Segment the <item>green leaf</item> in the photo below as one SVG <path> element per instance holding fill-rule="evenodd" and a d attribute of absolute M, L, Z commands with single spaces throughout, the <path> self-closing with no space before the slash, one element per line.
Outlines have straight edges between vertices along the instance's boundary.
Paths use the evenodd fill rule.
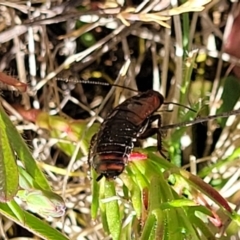
<path fill-rule="evenodd" d="M 97 215 L 99 207 L 99 185 L 97 181 L 96 182 L 97 175 L 96 171 L 92 168 L 91 169 L 91 174 L 92 180 L 91 184 L 92 192 L 91 190 L 92 194 L 92 198 L 91 211 L 91 217 L 94 219 L 98 218 L 97 217 Z"/>
<path fill-rule="evenodd" d="M 200 178 L 182 169 L 180 169 L 174 168 L 176 169 L 171 169 L 171 172 L 175 174 L 179 174 L 181 176 L 193 187 L 197 189 L 204 194 L 214 201 L 215 203 L 224 208 L 227 212 L 231 214 L 232 212 L 232 210 L 227 201 L 213 188 L 208 184 L 205 182 Z"/>
<path fill-rule="evenodd" d="M 53 192 L 44 190 L 37 190 L 34 189 L 30 190 L 19 190 L 17 194 L 17 198 L 18 197 L 28 205 L 29 209 L 34 211 L 45 217 L 51 216 L 54 217 L 60 217 L 64 215 L 65 213 L 65 204 L 62 198 L 57 194 Z"/>
<path fill-rule="evenodd" d="M 164 210 L 164 212 L 166 215 L 166 222 L 167 228 L 165 232 L 165 236 L 167 236 L 167 239 L 176 240 L 181 236 L 179 229 L 181 225 L 181 224 L 178 220 L 177 213 L 176 209 L 171 208 L 173 209 Z"/>
<path fill-rule="evenodd" d="M 166 202 L 161 205 L 161 208 L 164 209 L 175 207 L 175 208 L 187 206 L 195 206 L 198 204 L 193 201 L 188 199 L 177 199 L 175 200 L 171 200 L 173 201 Z"/>
<path fill-rule="evenodd" d="M 240 226 L 240 216 L 237 212 L 233 211 L 232 215 L 231 213 L 231 218 L 235 221 L 237 222 L 238 226 Z"/>
<path fill-rule="evenodd" d="M 164 218 L 163 211 L 159 209 L 155 209 L 157 210 L 152 211 L 152 213 L 155 217 L 157 221 L 156 223 L 155 232 L 156 239 L 163 239 L 164 233 Z"/>
<path fill-rule="evenodd" d="M 107 203 L 106 204 L 106 213 L 109 230 L 111 234 L 113 240 L 117 240 L 120 239 L 121 228 L 122 224 L 120 216 L 119 209 L 118 201 L 116 200 L 111 200 Z M 105 181 L 105 197 L 108 198 L 115 197 L 116 195 L 114 183 L 109 181 Z"/>
<path fill-rule="evenodd" d="M 239 79 L 232 76 L 229 76 L 224 79 L 224 81 L 223 92 L 221 97 L 222 103 L 221 107 L 218 109 L 217 113 L 226 112 L 232 110 L 234 106 L 237 102 L 239 99 L 240 88 L 240 84 Z M 219 118 L 218 121 L 221 126 L 224 127 L 227 120 L 227 118 Z"/>
<path fill-rule="evenodd" d="M 133 190 L 131 192 L 131 198 L 132 204 L 134 208 L 134 209 L 136 212 L 138 218 L 142 217 L 141 216 L 142 210 L 143 212 L 142 205 L 141 192 L 138 186 L 136 184 L 133 188 Z"/>
<path fill-rule="evenodd" d="M 18 218 L 11 209 L 6 203 L 0 203 L 0 213 L 10 219 L 24 228 L 28 229 L 31 232 L 44 239 L 49 240 L 57 240 L 55 239 L 62 240 L 68 240 L 68 238 L 61 233 L 55 229 L 49 226 L 48 224 L 32 215 L 25 211 L 23 212 L 24 214 L 24 222 L 18 219 Z"/>
<path fill-rule="evenodd" d="M 196 216 L 196 212 L 195 207 L 191 208 L 190 207 L 190 211 L 187 211 L 188 215 L 188 222 L 185 223 L 185 226 L 187 223 L 188 231 L 191 230 L 191 234 L 193 239 L 195 239 L 194 236 L 194 231 L 190 229 L 189 222 L 191 222 L 196 228 L 197 229 L 201 229 L 201 231 L 207 239 L 215 239 L 215 237 L 212 230 L 210 229 L 211 225 L 207 224 L 206 223 L 205 221 L 200 218 Z M 196 231 L 197 233 L 197 230 Z M 196 232 L 195 234 L 196 235 Z"/>
<path fill-rule="evenodd" d="M 41 189 L 40 187 L 34 180 L 30 175 L 30 174 L 27 173 L 25 169 L 19 166 L 18 165 L 19 179 L 19 185 L 20 189 L 26 189 L 24 190 L 35 189 Z"/>
<path fill-rule="evenodd" d="M 24 165 L 26 170 L 38 184 L 42 189 L 47 190 L 51 190 L 47 180 L 44 175 L 38 167 L 29 150 L 22 138 L 12 123 L 3 109 L 0 104 L 0 108 L 1 122 L 4 122 L 4 129 L 6 133 L 8 141 L 11 143 L 11 149 L 17 153 L 18 158 L 22 161 Z M 13 177 L 13 172 L 11 172 L 10 176 Z M 1 129 L 1 136 L 3 132 Z M 12 161 L 10 158 L 10 162 Z M 2 125 L 1 128 L 2 130 Z"/>
<path fill-rule="evenodd" d="M 51 191 L 43 190 L 42 190 L 34 180 L 22 167 L 18 167 L 19 171 L 19 181 L 20 189 L 17 194 L 17 197 L 24 201 L 30 210 L 38 213 L 39 214 L 44 217 L 52 216 L 53 217 L 60 217 L 64 215 L 65 213 L 65 204 L 62 198 L 57 194 Z"/>
<path fill-rule="evenodd" d="M 101 216 L 101 220 L 103 227 L 104 231 L 107 233 L 109 233 L 110 232 L 107 220 L 106 209 L 106 203 L 102 203 L 104 202 L 99 199 L 105 199 L 105 183 L 106 179 L 104 178 L 103 177 L 99 183 L 98 182 L 99 186 L 99 194 L 98 198 L 100 211 Z M 93 169 L 92 171 L 94 171 Z"/>
<path fill-rule="evenodd" d="M 7 204 L 8 206 L 17 218 L 20 222 L 21 220 L 21 223 L 24 223 L 24 212 L 22 208 L 14 201 L 16 200 L 11 200 L 13 201 L 7 202 Z"/>
<path fill-rule="evenodd" d="M 161 180 L 157 176 L 153 176 L 150 183 L 149 190 L 149 211 L 152 211 L 158 208 L 162 202 L 162 193 L 160 189 L 161 189 Z"/>
<path fill-rule="evenodd" d="M 138 185 L 133 179 L 133 174 L 130 169 L 131 168 L 127 168 L 127 173 L 123 172 L 120 177 L 124 184 L 124 186 L 123 190 L 127 190 L 129 192 L 126 192 L 125 197 L 125 198 L 129 198 L 129 194 L 131 197 L 132 204 L 138 218 L 142 217 L 141 216 L 142 210 L 142 206 L 141 191 Z"/>
<path fill-rule="evenodd" d="M 75 150 L 75 145 L 71 143 L 74 142 L 81 141 L 80 148 L 77 158 L 79 158 L 88 153 L 89 145 L 92 136 L 96 133 L 99 128 L 99 124 L 94 124 L 88 129 L 88 121 L 82 120 L 76 121 L 78 120 L 71 120 L 58 116 L 51 116 L 45 112 L 41 112 L 41 113 L 37 115 L 36 122 L 37 126 L 49 130 L 51 136 L 54 138 L 68 140 L 66 141 L 59 141 L 56 145 L 69 156 L 72 156 Z"/>
<path fill-rule="evenodd" d="M 148 240 L 152 239 L 152 237 L 155 231 L 156 219 L 154 215 L 150 214 L 148 217 L 144 227 L 143 230 L 142 234 L 140 239 L 143 240 Z"/>
<path fill-rule="evenodd" d="M 18 189 L 18 171 L 15 158 L 16 158 L 11 145 L 11 140 L 9 140 L 7 130 L 10 127 L 5 124 L 4 117 L 4 113 L 3 109 L 0 108 L 0 201 L 3 202 L 10 201 L 15 195 Z"/>
<path fill-rule="evenodd" d="M 144 172 L 141 172 L 141 168 L 143 168 L 140 166 L 144 166 L 146 169 L 146 166 L 145 161 L 135 161 L 137 162 L 133 162 L 129 164 L 129 166 L 131 170 L 132 174 L 132 178 L 136 180 L 135 181 L 139 186 L 140 189 L 144 189 L 149 186 L 148 185 L 148 184 L 146 176 L 145 177 Z"/>
<path fill-rule="evenodd" d="M 178 208 L 176 209 L 178 221 L 180 224 L 179 229 L 178 227 L 179 234 L 180 232 L 181 239 L 199 239 L 193 226 L 194 222 L 190 221 L 189 220 L 189 216 L 185 213 L 191 208 Z"/>

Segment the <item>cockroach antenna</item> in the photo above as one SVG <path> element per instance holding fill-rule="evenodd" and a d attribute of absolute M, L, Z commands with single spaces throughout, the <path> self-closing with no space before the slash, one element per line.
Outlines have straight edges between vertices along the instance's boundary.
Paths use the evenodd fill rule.
<path fill-rule="evenodd" d="M 161 130 L 165 130 L 173 128 L 181 127 L 185 126 L 189 126 L 198 123 L 207 122 L 207 121 L 219 118 L 224 118 L 228 117 L 232 115 L 240 115 L 240 109 L 236 109 L 238 110 L 234 110 L 217 114 L 216 115 L 212 115 L 204 117 L 197 117 L 195 120 L 187 121 L 180 123 L 172 124 L 164 126 L 161 126 Z"/>
<path fill-rule="evenodd" d="M 191 108 L 179 103 L 171 102 L 166 102 L 162 103 L 165 105 L 169 104 L 167 105 L 171 104 L 183 107 L 187 109 L 196 113 L 197 111 Z"/>
<path fill-rule="evenodd" d="M 121 85 L 103 82 L 94 81 L 90 80 L 86 80 L 70 78 L 66 79 L 62 78 L 57 78 L 58 81 L 61 81 L 74 83 L 78 84 L 76 83 L 90 84 L 94 85 L 111 86 L 118 87 L 132 91 L 139 93 L 139 91 L 135 89 L 131 88 Z"/>
<path fill-rule="evenodd" d="M 141 93 L 141 92 L 135 89 L 121 85 L 103 82 L 94 81 L 90 80 L 76 79 L 72 77 L 68 78 L 61 78 L 57 77 L 56 79 L 59 81 L 75 83 L 76 85 L 77 83 L 90 84 L 95 85 L 110 86 L 118 87 L 129 90 L 134 92 Z M 196 111 L 195 110 L 191 108 L 186 106 L 179 103 L 171 102 L 166 102 L 162 103 L 165 105 L 169 104 L 167 105 L 171 104 L 183 107 L 187 109 L 196 113 Z"/>

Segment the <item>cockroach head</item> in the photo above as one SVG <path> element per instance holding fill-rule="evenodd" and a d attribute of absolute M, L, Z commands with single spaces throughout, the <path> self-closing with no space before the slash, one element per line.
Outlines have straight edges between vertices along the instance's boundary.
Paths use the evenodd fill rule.
<path fill-rule="evenodd" d="M 109 171 L 105 173 L 101 173 L 97 178 L 96 181 L 100 181 L 104 176 L 107 180 L 115 180 L 117 176 L 118 176 L 123 172 L 121 171 L 111 170 L 113 171 L 107 170 Z"/>

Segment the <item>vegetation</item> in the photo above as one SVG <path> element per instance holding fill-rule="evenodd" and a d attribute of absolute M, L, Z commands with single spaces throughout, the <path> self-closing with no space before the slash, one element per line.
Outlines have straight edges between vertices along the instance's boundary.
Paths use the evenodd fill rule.
<path fill-rule="evenodd" d="M 119 1 L 31 1 L 0 1 L 0 85 L 1 89 L 0 108 L 0 239 L 20 237 L 51 239 L 196 239 L 236 239 L 239 235 L 239 174 L 238 165 L 240 154 L 239 127 L 239 110 L 232 115 L 189 126 L 184 125 L 171 127 L 172 124 L 205 119 L 210 115 L 226 113 L 239 108 L 240 86 L 238 60 L 240 54 L 237 43 L 240 18 L 237 11 L 239 4 L 225 1 L 180 1 L 174 6 L 166 1 Z M 165 95 L 165 102 L 181 103 L 189 108 L 163 104 L 161 109 L 163 146 L 170 161 L 163 158 L 157 151 L 155 136 L 144 140 L 135 147 L 124 172 L 116 179 L 110 182 L 104 178 L 97 182 L 97 173 L 88 166 L 87 159 L 91 138 L 98 130 L 100 124 L 112 108 L 137 93 L 125 88 L 111 86 L 112 83 L 142 91 L 153 89 Z M 76 83 L 80 80 L 93 81 L 98 84 Z M 232 16 L 237 16 L 231 25 Z"/>

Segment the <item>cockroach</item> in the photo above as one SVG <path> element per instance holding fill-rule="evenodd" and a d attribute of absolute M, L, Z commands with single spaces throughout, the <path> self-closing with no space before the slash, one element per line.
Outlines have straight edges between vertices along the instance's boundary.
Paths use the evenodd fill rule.
<path fill-rule="evenodd" d="M 148 90 L 148 91 L 141 93 L 126 100 L 111 111 L 110 113 L 101 125 L 100 130 L 92 137 L 88 160 L 89 161 L 89 165 L 93 167 L 99 175 L 97 178 L 97 182 L 104 176 L 108 179 L 115 178 L 122 173 L 129 159 L 129 157 L 134 147 L 134 143 L 139 139 L 144 139 L 157 133 L 157 140 L 158 144 L 157 147 L 160 153 L 165 157 L 162 151 L 162 144 L 160 128 L 161 126 L 161 117 L 159 114 L 153 115 L 160 107 L 164 101 L 164 97 L 159 92 L 152 90 Z M 151 128 L 151 123 L 157 120 L 157 128 Z"/>
<path fill-rule="evenodd" d="M 135 142 L 139 139 L 144 139 L 156 134 L 157 136 L 157 148 L 161 155 L 165 158 L 162 147 L 162 135 L 160 131 L 173 128 L 192 125 L 197 123 L 204 122 L 221 117 L 227 117 L 231 115 L 235 115 L 240 114 L 240 109 L 205 117 L 199 117 L 194 120 L 180 123 L 163 126 L 161 126 L 161 115 L 154 113 L 164 104 L 172 104 L 184 106 L 180 104 L 171 102 L 164 102 L 164 96 L 155 90 L 149 90 L 141 93 L 127 99 L 112 110 L 108 115 L 101 125 L 99 131 L 92 137 L 89 151 L 88 160 L 89 166 L 93 168 L 99 175 L 96 180 L 99 181 L 102 177 L 106 177 L 108 179 L 113 179 L 120 175 L 124 170 L 129 160 L 130 155 L 134 147 Z M 77 80 L 72 82 L 90 83 L 97 84 L 93 81 Z M 157 127 L 153 127 L 151 126 L 154 121 L 157 121 Z M 121 87 L 119 85 L 115 84 L 111 84 L 113 86 Z M 130 89 L 130 88 L 121 86 L 122 88 Z M 183 106 L 193 111 L 193 109 Z M 104 85 L 110 85 L 110 84 L 101 84 Z"/>

